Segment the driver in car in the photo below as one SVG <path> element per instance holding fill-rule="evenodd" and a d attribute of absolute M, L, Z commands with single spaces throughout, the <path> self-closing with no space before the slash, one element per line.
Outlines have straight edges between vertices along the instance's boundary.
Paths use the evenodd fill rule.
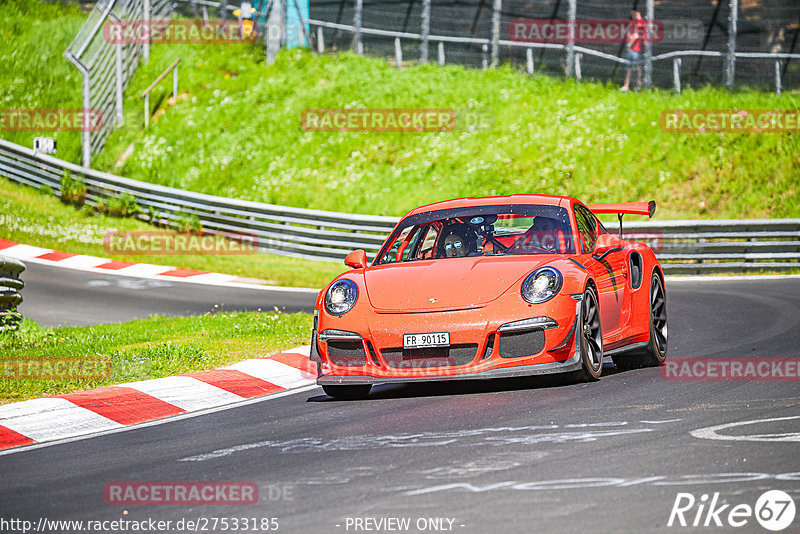
<path fill-rule="evenodd" d="M 478 238 L 475 230 L 466 224 L 456 222 L 450 224 L 443 229 L 439 242 L 437 258 L 446 258 L 470 256 L 478 255 Z"/>

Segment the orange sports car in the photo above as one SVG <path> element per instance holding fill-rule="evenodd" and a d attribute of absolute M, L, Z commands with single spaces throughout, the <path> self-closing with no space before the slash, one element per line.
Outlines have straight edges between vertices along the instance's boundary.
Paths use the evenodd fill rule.
<path fill-rule="evenodd" d="M 510 196 L 448 200 L 414 209 L 400 220 L 369 265 L 364 250 L 351 251 L 344 263 L 351 268 L 328 284 L 316 299 L 310 359 L 319 363 L 318 382 L 331 397 L 350 399 L 367 397 L 372 384 L 461 379 L 480 379 L 569 372 L 586 381 L 600 378 L 605 357 L 611 355 L 617 367 L 657 366 L 665 361 L 667 350 L 667 314 L 663 271 L 652 250 L 644 243 L 621 239 L 622 215 L 627 214 L 654 215 L 655 201 L 586 206 L 574 198 L 523 194 Z M 595 215 L 601 213 L 617 213 L 620 221 L 620 236 L 607 230 Z"/>

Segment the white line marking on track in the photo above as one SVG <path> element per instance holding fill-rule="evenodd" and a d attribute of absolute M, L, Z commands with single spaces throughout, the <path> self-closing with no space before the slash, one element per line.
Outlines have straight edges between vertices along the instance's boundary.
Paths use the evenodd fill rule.
<path fill-rule="evenodd" d="M 679 419 L 659 420 L 640 420 L 639 422 L 646 424 L 663 424 L 682 421 L 681 420 L 683 419 L 677 418 Z"/>
<path fill-rule="evenodd" d="M 0 407 L 0 425 L 10 429 L 36 441 L 46 441 L 72 437 L 78 435 L 123 427 L 123 425 L 78 406 L 63 398 L 40 398 L 7 405 Z"/>
<path fill-rule="evenodd" d="M 0 456 L 25 452 L 37 449 L 44 448 L 107 435 L 150 427 L 201 416 L 279 398 L 309 391 L 318 388 L 314 383 L 307 386 L 251 399 L 244 399 L 235 403 L 195 412 L 191 412 L 149 422 L 96 432 L 95 433 L 28 445 L 4 450 L 0 450 Z"/>
<path fill-rule="evenodd" d="M 719 431 L 732 428 L 754 424 L 781 421 L 793 420 L 800 419 L 800 416 L 790 416 L 786 417 L 761 419 L 729 423 L 707 427 L 691 431 L 690 434 L 696 438 L 729 441 L 777 442 L 800 442 L 800 432 L 784 432 L 772 434 L 738 435 L 729 435 L 719 434 Z"/>

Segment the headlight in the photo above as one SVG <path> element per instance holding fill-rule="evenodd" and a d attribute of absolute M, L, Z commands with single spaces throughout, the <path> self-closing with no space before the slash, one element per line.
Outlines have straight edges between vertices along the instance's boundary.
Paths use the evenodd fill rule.
<path fill-rule="evenodd" d="M 342 315 L 348 312 L 354 305 L 358 297 L 358 290 L 357 286 L 352 280 L 346 279 L 340 279 L 331 285 L 326 294 L 325 299 L 325 307 L 328 312 L 333 315 Z"/>
<path fill-rule="evenodd" d="M 522 284 L 521 293 L 522 297 L 528 302 L 532 304 L 536 304 L 544 302 L 554 297 L 559 291 L 562 285 L 562 275 L 558 270 L 552 267 L 543 267 L 536 270 L 528 276 Z"/>

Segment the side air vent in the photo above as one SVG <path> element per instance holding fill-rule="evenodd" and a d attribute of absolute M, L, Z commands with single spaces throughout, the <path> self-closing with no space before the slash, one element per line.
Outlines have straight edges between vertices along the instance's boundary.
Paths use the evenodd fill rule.
<path fill-rule="evenodd" d="M 631 285 L 634 289 L 639 288 L 642 282 L 643 276 L 643 258 L 639 253 L 634 251 L 629 255 L 629 265 Z"/>

